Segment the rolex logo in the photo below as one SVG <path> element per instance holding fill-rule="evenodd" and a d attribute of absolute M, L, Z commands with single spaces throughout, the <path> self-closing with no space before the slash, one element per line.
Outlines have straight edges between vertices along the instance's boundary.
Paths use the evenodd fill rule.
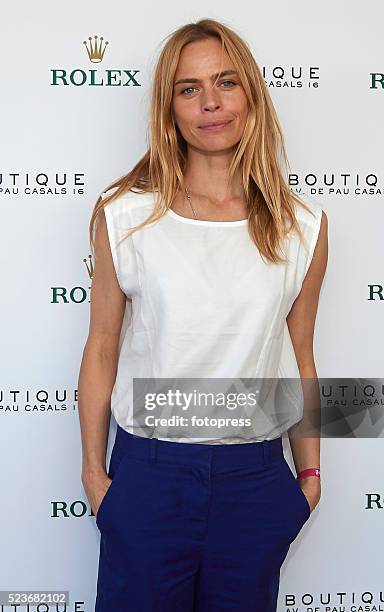
<path fill-rule="evenodd" d="M 55 86 L 73 86 L 78 87 L 87 86 L 98 87 L 102 86 L 113 87 L 140 87 L 141 85 L 136 76 L 141 70 L 130 68 L 131 69 L 112 68 L 104 69 L 101 67 L 95 67 L 86 69 L 82 66 L 68 69 L 64 67 L 51 69 L 52 76 L 50 85 Z M 102 63 L 106 49 L 109 43 L 101 36 L 94 35 L 83 41 L 90 62 L 95 63 Z"/>
<path fill-rule="evenodd" d="M 91 62 L 98 63 L 102 61 L 105 53 L 106 47 L 109 43 L 106 40 L 103 47 L 104 38 L 101 36 L 98 43 L 98 35 L 93 36 L 94 42 L 92 40 L 92 36 L 88 37 L 89 44 L 87 41 L 83 41 L 84 46 L 85 45 L 89 58 Z"/>
<path fill-rule="evenodd" d="M 55 286 L 51 287 L 52 293 L 52 297 L 51 302 L 56 304 L 63 303 L 67 304 L 72 303 L 80 304 L 85 302 L 88 297 L 88 293 L 91 289 L 91 285 L 87 288 L 80 286 L 75 286 L 71 288 L 64 286 Z M 88 277 L 92 282 L 94 267 L 91 253 L 88 257 L 83 259 L 87 271 Z"/>

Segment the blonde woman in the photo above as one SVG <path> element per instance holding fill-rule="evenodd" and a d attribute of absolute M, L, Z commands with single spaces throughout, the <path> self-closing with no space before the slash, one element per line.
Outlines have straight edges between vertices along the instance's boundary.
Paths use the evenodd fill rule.
<path fill-rule="evenodd" d="M 234 30 L 214 20 L 206 19 L 180 27 L 168 37 L 155 68 L 151 101 L 148 151 L 133 169 L 103 192 L 97 202 L 89 226 L 95 261 L 92 285 L 90 329 L 83 356 L 79 380 L 79 405 L 83 452 L 82 481 L 101 535 L 95 612 L 152 612 L 200 611 L 272 612 L 276 610 L 280 570 L 289 548 L 320 499 L 320 448 L 318 436 L 290 435 L 302 420 L 298 402 L 286 400 L 283 419 L 260 418 L 261 412 L 253 411 L 250 428 L 244 420 L 222 431 L 213 427 L 192 427 L 192 419 L 176 428 L 152 418 L 147 425 L 144 416 L 171 414 L 143 405 L 145 384 L 135 397 L 134 384 L 154 378 L 165 391 L 165 382 L 202 379 L 230 381 L 280 378 L 317 379 L 313 353 L 313 333 L 319 296 L 327 261 L 327 216 L 318 204 L 301 201 L 289 188 L 278 162 L 287 159 L 281 130 L 264 80 L 248 46 Z M 111 411 L 118 426 L 108 470 L 105 463 Z M 297 479 L 284 458 L 282 435 L 289 433 Z M 207 413 L 216 416 L 229 415 L 225 406 Z"/>

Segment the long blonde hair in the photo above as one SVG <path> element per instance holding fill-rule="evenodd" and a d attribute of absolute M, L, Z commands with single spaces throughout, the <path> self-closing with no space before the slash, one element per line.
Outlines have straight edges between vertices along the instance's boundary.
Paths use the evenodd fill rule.
<path fill-rule="evenodd" d="M 185 190 L 183 175 L 187 159 L 187 145 L 173 119 L 172 108 L 173 84 L 181 51 L 189 43 L 212 37 L 221 40 L 221 48 L 226 50 L 236 69 L 248 100 L 249 110 L 244 132 L 238 144 L 229 168 L 229 181 L 234 176 L 236 169 L 240 168 L 247 205 L 249 234 L 259 251 L 268 261 L 278 263 L 287 261 L 279 253 L 284 238 L 292 228 L 303 238 L 295 213 L 295 203 L 312 212 L 289 187 L 279 167 L 280 159 L 285 165 L 285 171 L 290 170 L 286 153 L 283 134 L 272 101 L 260 70 L 249 47 L 238 34 L 225 25 L 213 19 L 202 19 L 195 23 L 189 23 L 170 33 L 156 64 L 152 86 L 149 122 L 149 149 L 130 172 L 112 183 L 106 190 L 116 188 L 112 194 L 104 198 L 99 196 L 92 213 L 89 228 L 91 250 L 94 255 L 94 234 L 96 218 L 103 208 L 115 199 L 131 190 L 137 193 L 153 192 L 155 202 L 152 213 L 141 223 L 129 231 L 124 239 L 147 224 L 159 219 L 170 209 L 178 189 Z"/>

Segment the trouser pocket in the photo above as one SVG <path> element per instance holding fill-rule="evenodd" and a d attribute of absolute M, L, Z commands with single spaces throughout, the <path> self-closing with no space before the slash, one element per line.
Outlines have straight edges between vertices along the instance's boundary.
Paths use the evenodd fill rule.
<path fill-rule="evenodd" d="M 123 474 L 123 464 L 127 457 L 127 453 L 115 443 L 112 450 L 108 472 L 108 475 L 112 480 L 101 501 L 95 517 L 96 524 L 100 530 L 103 522 L 103 517 L 113 497 L 115 490 L 118 486 L 119 475 Z"/>
<path fill-rule="evenodd" d="M 283 475 L 282 486 L 282 495 L 285 500 L 285 509 L 288 523 L 290 528 L 289 533 L 292 541 L 294 540 L 310 516 L 311 512 L 309 503 L 297 480 L 285 458 L 281 462 L 281 467 Z"/>
<path fill-rule="evenodd" d="M 297 489 L 301 497 L 307 513 L 308 514 L 307 518 L 309 518 L 311 511 L 310 505 L 306 496 L 296 478 L 294 476 L 294 481 Z"/>

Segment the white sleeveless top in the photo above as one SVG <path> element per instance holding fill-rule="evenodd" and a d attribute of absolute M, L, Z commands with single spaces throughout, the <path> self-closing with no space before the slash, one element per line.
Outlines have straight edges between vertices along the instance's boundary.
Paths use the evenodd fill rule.
<path fill-rule="evenodd" d="M 152 418 L 150 434 L 139 426 L 133 410 L 133 379 L 166 378 L 176 380 L 197 378 L 223 379 L 224 389 L 231 387 L 234 378 L 239 385 L 244 378 L 301 378 L 286 320 L 292 305 L 300 290 L 311 261 L 319 232 L 323 207 L 306 199 L 315 216 L 298 206 L 297 218 L 308 245 L 308 251 L 293 231 L 286 238 L 288 264 L 265 263 L 248 233 L 247 220 L 229 221 L 209 221 L 186 218 L 170 210 L 160 219 L 135 232 L 116 247 L 116 243 L 132 228 L 148 217 L 154 206 L 154 193 L 139 194 L 130 192 L 106 205 L 105 214 L 110 246 L 118 282 L 127 297 L 125 314 L 120 336 L 117 374 L 111 397 L 111 411 L 120 426 L 132 434 L 179 442 L 195 442 L 213 444 L 246 443 L 276 438 L 302 418 L 303 402 L 288 391 L 284 397 L 284 414 L 280 419 L 253 408 L 251 427 L 232 427 L 228 436 L 216 429 L 205 429 L 187 426 L 177 428 L 154 421 L 154 417 L 164 415 L 160 409 L 141 411 Z M 214 416 L 237 417 L 236 411 L 216 407 Z M 103 199 L 118 188 L 113 188 L 101 195 Z"/>

